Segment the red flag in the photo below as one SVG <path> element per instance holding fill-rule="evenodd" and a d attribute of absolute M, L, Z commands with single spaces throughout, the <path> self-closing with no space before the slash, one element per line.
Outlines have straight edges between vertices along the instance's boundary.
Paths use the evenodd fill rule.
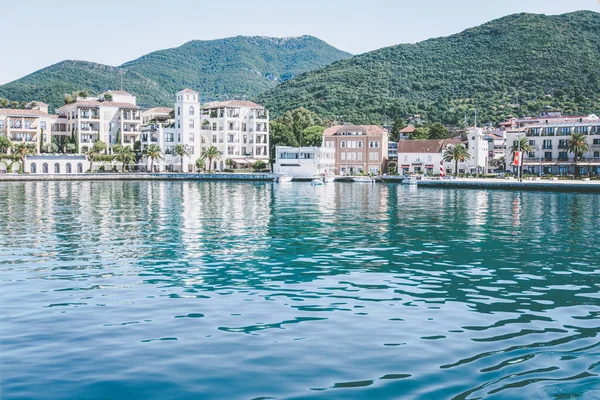
<path fill-rule="evenodd" d="M 521 152 L 517 151 L 514 153 L 513 165 L 518 166 L 520 166 L 521 162 Z"/>

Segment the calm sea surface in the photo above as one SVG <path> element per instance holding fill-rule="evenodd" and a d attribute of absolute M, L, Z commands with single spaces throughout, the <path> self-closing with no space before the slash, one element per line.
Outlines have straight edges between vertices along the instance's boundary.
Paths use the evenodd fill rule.
<path fill-rule="evenodd" d="M 600 196 L 583 194 L 434 189 L 390 185 L 332 184 L 314 188 L 307 183 L 89 182 L 0 183 L 0 398 L 87 399 L 108 398 L 215 399 L 299 398 L 330 399 L 546 399 L 600 399 Z"/>

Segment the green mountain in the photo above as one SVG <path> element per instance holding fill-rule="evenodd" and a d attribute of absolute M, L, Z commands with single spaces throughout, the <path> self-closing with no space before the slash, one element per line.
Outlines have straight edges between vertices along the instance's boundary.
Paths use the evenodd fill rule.
<path fill-rule="evenodd" d="M 306 36 L 292 38 L 238 37 L 206 41 L 191 41 L 179 47 L 153 52 L 117 67 L 82 61 L 64 61 L 33 73 L 15 81 L 0 86 L 0 96 L 19 101 L 43 101 L 55 107 L 62 105 L 63 94 L 85 89 L 94 94 L 110 89 L 121 89 L 121 79 L 123 89 L 137 95 L 139 104 L 144 106 L 171 105 L 174 93 L 186 87 L 200 91 L 203 100 L 253 97 L 294 76 L 351 56 L 350 54 L 337 49 L 314 37 Z"/>
<path fill-rule="evenodd" d="M 343 119 L 352 122 L 389 122 L 396 118 L 405 118 L 411 114 L 423 114 L 427 120 L 460 125 L 466 116 L 473 123 L 473 114 L 477 110 L 479 122 L 496 122 L 510 115 L 530 115 L 546 108 L 560 108 L 566 113 L 574 114 L 600 112 L 600 13 L 581 11 L 557 16 L 522 14 L 510 15 L 448 37 L 435 38 L 414 44 L 402 44 L 359 55 L 298 76 L 259 96 L 257 101 L 266 106 L 275 114 L 302 106 L 324 117 Z"/>

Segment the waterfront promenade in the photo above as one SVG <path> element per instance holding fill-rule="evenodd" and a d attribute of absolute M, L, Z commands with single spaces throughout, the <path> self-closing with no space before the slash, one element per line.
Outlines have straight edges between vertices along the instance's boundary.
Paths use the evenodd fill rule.
<path fill-rule="evenodd" d="M 88 173 L 84 174 L 0 174 L 0 182 L 7 181 L 124 181 L 171 180 L 185 180 L 236 181 L 269 181 L 273 180 L 275 176 L 270 173 Z"/>

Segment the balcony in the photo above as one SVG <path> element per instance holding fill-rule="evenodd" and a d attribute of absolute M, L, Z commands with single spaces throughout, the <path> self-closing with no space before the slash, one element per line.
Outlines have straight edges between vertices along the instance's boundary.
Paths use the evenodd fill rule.
<path fill-rule="evenodd" d="M 591 144 L 590 147 L 592 149 L 600 149 L 600 143 L 596 144 Z"/>
<path fill-rule="evenodd" d="M 558 144 L 557 148 L 560 149 L 567 149 L 568 145 L 566 144 Z"/>
<path fill-rule="evenodd" d="M 552 149 L 553 147 L 553 145 L 551 144 L 546 144 L 542 146 L 542 149 Z"/>

